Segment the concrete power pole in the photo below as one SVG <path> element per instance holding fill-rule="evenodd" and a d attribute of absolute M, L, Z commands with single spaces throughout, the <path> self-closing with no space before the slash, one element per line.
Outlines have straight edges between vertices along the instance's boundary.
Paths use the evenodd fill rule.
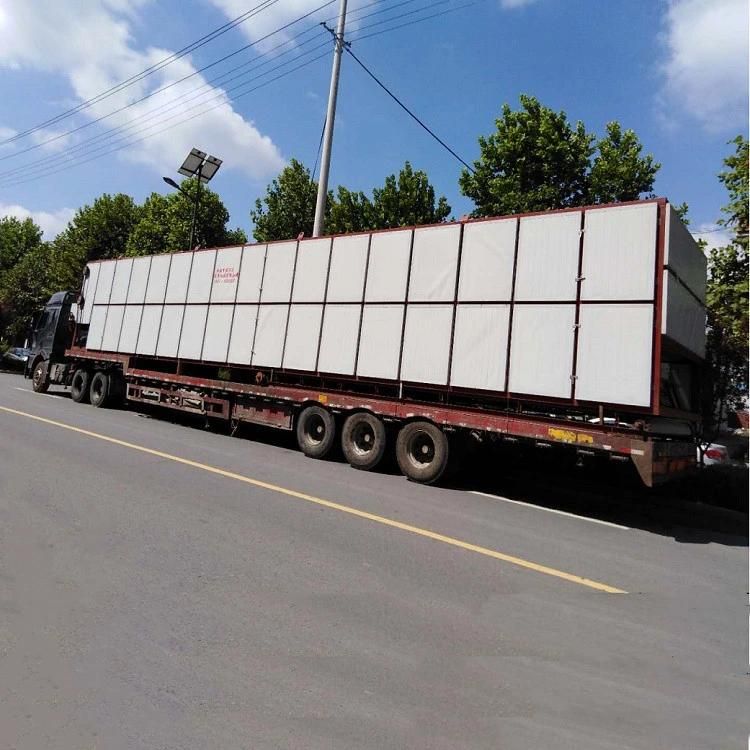
<path fill-rule="evenodd" d="M 333 134 L 338 88 L 341 58 L 344 46 L 344 37 L 346 18 L 347 0 L 340 0 L 339 16 L 337 26 L 327 112 L 322 149 L 320 175 L 319 179 L 313 233 L 313 237 L 319 237 L 323 231 L 326 205 Z"/>

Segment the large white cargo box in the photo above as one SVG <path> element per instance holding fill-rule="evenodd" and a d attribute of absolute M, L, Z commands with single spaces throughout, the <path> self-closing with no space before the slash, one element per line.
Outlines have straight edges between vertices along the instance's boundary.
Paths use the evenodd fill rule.
<path fill-rule="evenodd" d="M 705 258 L 668 201 L 656 200 L 317 239 L 310 239 L 91 263 L 81 291 L 86 301 L 78 313 L 78 325 L 88 326 L 87 348 L 143 358 L 157 356 L 219 366 L 263 368 L 352 380 L 396 382 L 403 388 L 424 386 L 489 399 L 616 405 L 639 411 L 659 412 L 661 366 L 699 360 L 705 349 Z"/>

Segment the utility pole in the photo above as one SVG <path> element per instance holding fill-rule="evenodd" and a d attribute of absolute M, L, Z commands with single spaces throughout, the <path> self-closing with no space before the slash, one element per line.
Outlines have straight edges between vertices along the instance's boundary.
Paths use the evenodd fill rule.
<path fill-rule="evenodd" d="M 320 174 L 319 179 L 313 233 L 313 237 L 319 237 L 323 231 L 326 204 L 331 154 L 341 59 L 344 46 L 344 37 L 346 18 L 347 0 L 340 0 L 339 15 L 335 37 L 335 44 L 330 86 L 326 119 L 322 149 Z"/>

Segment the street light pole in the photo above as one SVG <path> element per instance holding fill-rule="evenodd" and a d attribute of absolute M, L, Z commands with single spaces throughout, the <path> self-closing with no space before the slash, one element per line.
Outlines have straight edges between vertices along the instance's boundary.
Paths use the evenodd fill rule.
<path fill-rule="evenodd" d="M 195 200 L 194 201 L 190 237 L 190 245 L 189 250 L 193 250 L 195 246 L 194 242 L 195 240 L 195 236 L 196 220 L 200 197 L 201 176 L 203 165 L 202 163 L 198 168 L 196 176 L 197 176 L 197 183 Z"/>
<path fill-rule="evenodd" d="M 322 149 L 320 175 L 319 179 L 313 233 L 313 237 L 319 237 L 323 230 L 326 205 L 331 154 L 334 125 L 341 59 L 344 45 L 344 37 L 346 18 L 347 0 L 340 0 L 340 4 L 335 43 L 328 103 Z"/>

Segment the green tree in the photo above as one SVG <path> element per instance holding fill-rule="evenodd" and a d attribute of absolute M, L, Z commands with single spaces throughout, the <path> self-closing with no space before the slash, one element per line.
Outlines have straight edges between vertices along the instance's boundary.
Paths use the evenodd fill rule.
<path fill-rule="evenodd" d="M 434 187 L 430 184 L 427 174 L 420 170 L 415 171 L 408 160 L 398 174 L 386 177 L 383 188 L 374 188 L 371 199 L 361 192 L 352 192 L 343 187 L 338 187 L 336 199 L 330 207 L 330 217 L 326 225 L 328 233 L 341 233 L 439 223 L 446 219 L 451 210 L 444 195 L 437 199 Z"/>
<path fill-rule="evenodd" d="M 259 242 L 265 242 L 296 238 L 301 232 L 306 236 L 312 236 L 317 192 L 317 185 L 313 180 L 309 169 L 296 159 L 292 159 L 267 188 L 265 198 L 256 200 L 254 209 L 249 212 L 255 227 L 252 235 Z M 331 202 L 329 195 L 329 207 Z"/>
<path fill-rule="evenodd" d="M 642 147 L 634 131 L 624 130 L 615 121 L 607 124 L 607 135 L 598 142 L 595 135 L 588 132 L 582 122 L 570 123 L 565 112 L 555 112 L 533 97 L 520 95 L 521 110 L 514 111 L 508 104 L 504 105 L 494 133 L 479 138 L 480 157 L 474 164 L 475 172 L 463 171 L 459 181 L 462 192 L 475 202 L 474 216 L 500 215 L 583 205 L 590 202 L 605 202 L 629 200 L 651 191 L 655 174 L 660 168 L 651 155 L 642 156 Z"/>
<path fill-rule="evenodd" d="M 709 427 L 717 427 L 727 408 L 736 407 L 748 393 L 748 165 L 750 155 L 747 140 L 741 135 L 732 141 L 736 151 L 724 160 L 725 168 L 718 176 L 729 192 L 729 203 L 723 208 L 724 218 L 719 222 L 732 232 L 732 241 L 725 247 L 714 248 L 710 253 L 707 292 L 707 316 L 708 320 L 706 365 L 708 372 L 709 386 L 704 407 L 704 419 Z"/>
<path fill-rule="evenodd" d="M 50 244 L 40 243 L 24 255 L 14 267 L 5 274 L 0 282 L 0 302 L 6 311 L 4 326 L 4 336 L 8 341 L 20 340 L 25 336 L 33 316 L 44 304 L 52 292 L 56 291 L 51 281 Z"/>
<path fill-rule="evenodd" d="M 140 216 L 140 209 L 130 196 L 121 193 L 113 195 L 105 194 L 96 199 L 91 205 L 86 205 L 77 210 L 73 218 L 68 225 L 53 241 L 50 256 L 50 283 L 56 284 L 58 290 L 78 288 L 84 266 L 89 261 L 118 257 L 124 255 L 129 237 Z"/>
<path fill-rule="evenodd" d="M 651 193 L 655 176 L 661 165 L 655 162 L 652 154 L 642 155 L 643 148 L 635 132 L 629 129 L 624 131 L 618 122 L 614 121 L 607 124 L 607 135 L 598 141 L 597 146 L 598 151 L 588 176 L 589 184 L 586 203 L 605 203 L 636 200 L 644 193 Z"/>
<path fill-rule="evenodd" d="M 38 263 L 46 247 L 42 241 L 42 230 L 31 218 L 21 219 L 14 217 L 5 217 L 0 220 L 0 338 L 11 342 L 24 333 L 36 305 L 29 310 L 28 297 L 43 294 L 40 288 L 45 286 L 48 263 Z"/>
<path fill-rule="evenodd" d="M 0 218 L 0 275 L 12 268 L 26 253 L 40 245 L 42 241 L 42 230 L 31 218 L 21 219 L 11 216 Z"/>
<path fill-rule="evenodd" d="M 140 210 L 140 216 L 129 236 L 126 249 L 128 255 L 135 256 L 187 250 L 190 244 L 190 236 L 196 192 L 198 188 L 197 180 L 191 178 L 182 182 L 180 191 L 166 195 L 152 193 L 146 200 Z M 205 247 L 244 243 L 248 240 L 241 229 L 228 230 L 226 226 L 229 219 L 229 213 L 218 195 L 205 186 L 201 185 L 195 228 L 194 246 Z"/>

